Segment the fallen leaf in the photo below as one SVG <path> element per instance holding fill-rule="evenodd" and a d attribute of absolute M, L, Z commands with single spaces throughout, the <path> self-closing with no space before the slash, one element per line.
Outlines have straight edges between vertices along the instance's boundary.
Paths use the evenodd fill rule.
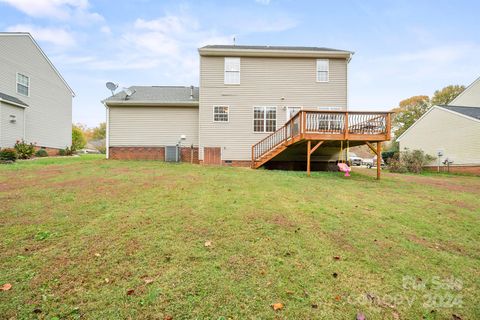
<path fill-rule="evenodd" d="M 294 294 L 294 292 L 295 291 L 289 290 L 284 291 L 288 294 Z"/>
<path fill-rule="evenodd" d="M 167 315 L 164 317 L 164 320 L 173 320 L 173 316 Z"/>
<path fill-rule="evenodd" d="M 207 240 L 204 245 L 206 247 L 211 247 L 212 245 L 212 241 L 208 240 Z"/>
<path fill-rule="evenodd" d="M 338 301 L 342 300 L 341 299 L 341 296 L 335 296 L 335 300 Z"/>
<path fill-rule="evenodd" d="M 362 313 L 357 313 L 356 320 L 366 320 L 366 318 L 364 314 Z"/>
<path fill-rule="evenodd" d="M 335 278 L 339 277 L 337 276 L 339 275 L 335 272 L 331 275 Z"/>
<path fill-rule="evenodd" d="M 455 314 L 452 314 L 452 320 L 461 320 L 463 319 L 459 316 Z"/>
<path fill-rule="evenodd" d="M 96 253 L 94 254 L 96 257 L 100 257 L 102 255 L 100 253 Z"/>
<path fill-rule="evenodd" d="M 104 279 L 105 283 L 109 283 L 110 282 L 109 278 L 106 278 Z"/>
<path fill-rule="evenodd" d="M 318 308 L 318 304 L 311 304 L 311 306 L 312 308 L 317 309 Z"/>
<path fill-rule="evenodd" d="M 135 291 L 134 289 L 131 289 L 127 290 L 127 295 L 133 295 Z"/>
<path fill-rule="evenodd" d="M 42 313 L 42 310 L 39 308 L 35 308 L 33 311 L 33 313 L 38 314 Z"/>
<path fill-rule="evenodd" d="M 392 316 L 394 320 L 399 320 L 400 318 L 399 314 L 397 313 L 399 312 L 394 311 L 393 313 L 392 311 Z"/>
<path fill-rule="evenodd" d="M 334 258 L 333 256 L 334 260 L 340 260 L 340 256 L 334 256 Z"/>
<path fill-rule="evenodd" d="M 274 311 L 281 310 L 285 307 L 284 306 L 282 303 L 275 303 L 271 305 Z"/>
<path fill-rule="evenodd" d="M 155 281 L 152 279 L 144 279 L 145 284 L 147 284 L 147 285 L 152 283 Z"/>
<path fill-rule="evenodd" d="M 13 286 L 9 283 L 4 284 L 1 288 L 0 286 L 0 291 L 7 291 L 11 289 L 12 287 Z"/>

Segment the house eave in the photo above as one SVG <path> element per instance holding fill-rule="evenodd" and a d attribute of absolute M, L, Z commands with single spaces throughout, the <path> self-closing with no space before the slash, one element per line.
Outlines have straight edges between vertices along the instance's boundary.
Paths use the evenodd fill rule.
<path fill-rule="evenodd" d="M 120 101 L 111 101 L 105 100 L 103 101 L 102 101 L 105 105 L 109 107 L 114 106 L 153 106 L 151 107 L 159 106 L 163 106 L 186 107 L 196 107 L 200 106 L 198 101 L 186 102 L 172 102 L 144 101 L 132 101 L 128 100 Z"/>
<path fill-rule="evenodd" d="M 236 49 L 214 48 L 200 48 L 198 49 L 200 56 L 230 56 L 243 57 L 241 56 L 250 57 L 280 57 L 303 58 L 342 58 L 350 60 L 350 59 L 354 52 L 344 51 L 325 51 L 291 50 L 273 50 L 251 49 Z"/>
<path fill-rule="evenodd" d="M 10 104 L 11 105 L 23 108 L 28 108 L 28 106 L 26 105 L 24 105 L 17 103 L 7 100 L 0 98 L 0 103 Z"/>

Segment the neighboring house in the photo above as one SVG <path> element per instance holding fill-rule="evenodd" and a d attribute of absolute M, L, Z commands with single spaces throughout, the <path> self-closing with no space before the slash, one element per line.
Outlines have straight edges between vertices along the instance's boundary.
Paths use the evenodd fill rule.
<path fill-rule="evenodd" d="M 463 91 L 460 95 L 447 105 L 434 106 L 430 109 L 397 139 L 401 150 L 408 149 L 413 150 L 418 149 L 438 158 L 428 165 L 435 169 L 439 166 L 443 167 L 446 161 L 450 162 L 450 170 L 454 172 L 468 172 L 480 174 L 480 77 Z"/>
<path fill-rule="evenodd" d="M 208 164 L 225 164 L 250 166 L 254 162 L 256 167 L 269 163 L 296 160 L 306 164 L 307 157 L 304 150 L 297 158 L 294 148 L 289 148 L 289 152 L 282 152 L 294 142 L 292 138 L 306 149 L 306 141 L 336 140 L 312 151 L 312 160 L 327 161 L 334 159 L 340 148 L 340 140 L 349 140 L 347 135 L 352 134 L 351 146 L 369 141 L 383 141 L 389 129 L 389 113 L 353 115 L 347 115 L 348 87 L 348 65 L 353 53 L 349 51 L 315 47 L 231 46 L 213 45 L 200 48 L 200 88 L 180 87 L 131 87 L 129 97 L 123 91 L 103 101 L 107 109 L 107 156 L 116 159 L 165 159 L 165 146 L 174 146 L 180 142 L 183 160 Z M 285 135 L 280 141 L 274 132 L 286 130 L 286 122 L 292 123 L 292 135 L 287 139 Z M 366 138 L 356 134 L 360 127 L 366 128 L 366 122 L 374 136 Z M 303 135 L 308 126 L 309 133 L 329 133 L 328 137 Z M 263 140 L 277 139 L 276 142 L 252 147 Z M 357 125 L 356 129 L 345 130 L 345 126 L 351 127 Z M 271 156 L 268 160 L 264 157 L 267 152 Z"/>
<path fill-rule="evenodd" d="M 13 147 L 16 141 L 23 139 L 47 150 L 50 154 L 55 153 L 60 149 L 71 145 L 72 103 L 73 91 L 29 33 L 0 33 L 0 147 Z"/>

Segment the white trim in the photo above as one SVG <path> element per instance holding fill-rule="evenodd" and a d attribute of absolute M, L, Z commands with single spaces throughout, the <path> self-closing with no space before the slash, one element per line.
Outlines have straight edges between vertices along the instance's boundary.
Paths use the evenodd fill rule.
<path fill-rule="evenodd" d="M 476 83 L 480 81 L 480 77 L 479 77 L 475 80 L 469 85 L 454 99 L 450 102 L 449 101 L 448 105 L 453 106 L 455 106 L 455 101 L 458 99 L 470 90 Z"/>
<path fill-rule="evenodd" d="M 452 110 L 449 110 L 445 108 L 436 105 L 434 106 L 433 106 L 424 114 L 417 120 L 401 135 L 394 141 L 399 142 L 400 142 L 407 133 L 412 129 L 425 117 L 431 112 L 435 109 L 437 109 L 448 112 L 450 113 L 473 121 L 480 122 L 480 119 L 478 119 L 456 112 Z"/>
<path fill-rule="evenodd" d="M 435 106 L 440 109 L 451 113 L 473 121 L 480 122 L 480 119 L 474 118 L 464 114 L 451 110 L 444 108 L 440 106 Z M 468 108 L 468 107 L 469 106 L 465 107 Z"/>
<path fill-rule="evenodd" d="M 276 131 L 277 130 L 278 122 L 278 106 L 258 105 L 256 105 L 252 107 L 252 130 L 254 134 L 259 134 L 272 133 Z M 265 108 L 269 107 L 271 108 L 275 108 L 275 127 L 274 131 L 265 131 L 266 129 L 266 111 L 265 109 L 264 118 L 264 131 L 255 131 L 255 126 L 254 128 L 255 122 L 255 109 L 256 107 L 260 108 Z"/>
<path fill-rule="evenodd" d="M 101 101 L 103 103 L 109 106 L 168 106 L 176 106 L 180 107 L 184 106 L 196 107 L 200 106 L 198 101 L 190 102 L 168 102 L 146 101 L 132 101 L 128 100 L 122 101 L 110 100 L 106 99 Z"/>
<path fill-rule="evenodd" d="M 30 76 L 28 76 L 22 73 L 18 72 L 16 72 L 16 84 L 15 89 L 16 93 L 25 97 L 30 97 L 30 85 L 31 81 L 30 80 Z M 18 86 L 19 84 L 23 86 L 25 86 L 25 85 L 18 82 L 18 76 L 20 75 L 27 78 L 28 79 L 27 92 L 28 94 L 26 95 L 18 91 Z"/>
<path fill-rule="evenodd" d="M 109 127 L 110 129 L 109 120 L 110 116 L 109 112 L 109 108 L 108 105 L 104 104 L 106 109 L 106 159 L 109 159 L 109 154 L 110 140 Z"/>
<path fill-rule="evenodd" d="M 200 56 L 204 56 L 241 57 L 245 56 L 268 57 L 297 57 L 320 58 L 344 58 L 350 60 L 354 52 L 348 51 L 328 51 L 306 50 L 294 50 L 280 49 L 276 50 L 256 49 L 248 49 L 240 47 L 234 49 L 220 48 L 204 48 L 206 47 L 198 49 Z"/>
<path fill-rule="evenodd" d="M 399 142 L 400 142 L 403 137 L 411 130 L 412 130 L 414 126 L 430 113 L 436 106 L 433 106 L 426 112 L 417 120 L 404 132 L 394 141 Z"/>
<path fill-rule="evenodd" d="M 23 111 L 23 140 L 26 141 L 26 108 L 24 108 Z"/>
<path fill-rule="evenodd" d="M 319 83 L 328 83 L 329 81 L 329 73 L 330 59 L 316 59 L 315 72 L 316 78 L 316 82 Z M 327 75 L 327 79 L 325 80 L 319 80 L 318 77 L 318 72 L 319 72 L 318 68 L 318 64 L 320 61 L 325 62 L 326 60 L 327 64 L 327 69 L 326 71 Z M 324 71 L 322 70 L 322 72 L 326 72 Z"/>
<path fill-rule="evenodd" d="M 9 104 L 19 107 L 24 108 L 28 108 L 28 106 L 23 105 L 7 100 L 0 98 L 0 102 L 7 104 Z"/>
<path fill-rule="evenodd" d="M 71 93 L 72 97 L 75 97 L 75 93 L 53 64 L 29 32 L 0 32 L 0 36 L 28 36 L 35 45 L 40 52 L 48 63 L 49 63 L 52 68 L 62 81 L 67 88 Z"/>
<path fill-rule="evenodd" d="M 212 108 L 212 119 L 214 123 L 229 123 L 230 116 L 229 114 L 229 110 L 230 106 L 228 105 L 213 105 Z M 227 109 L 227 121 L 221 121 L 215 120 L 215 108 L 218 107 L 226 107 Z"/>

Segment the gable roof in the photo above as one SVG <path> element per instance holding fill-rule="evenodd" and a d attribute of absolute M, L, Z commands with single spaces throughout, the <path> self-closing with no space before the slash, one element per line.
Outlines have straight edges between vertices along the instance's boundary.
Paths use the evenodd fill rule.
<path fill-rule="evenodd" d="M 72 97 L 75 97 L 75 93 L 60 73 L 53 64 L 48 57 L 41 48 L 29 32 L 0 32 L 0 36 L 27 36 L 34 44 L 40 52 L 46 61 L 47 61 L 54 71 L 62 81 L 67 88 L 71 93 Z"/>
<path fill-rule="evenodd" d="M 145 104 L 150 105 L 198 105 L 199 99 L 199 87 L 183 86 L 132 86 L 128 88 L 134 93 L 127 98 L 125 91 L 121 91 L 103 101 L 108 105 L 116 104 L 143 105 Z M 193 96 L 191 95 L 193 90 Z"/>
<path fill-rule="evenodd" d="M 480 99 L 478 92 L 480 92 L 480 77 L 479 77 L 473 82 L 462 92 L 454 99 L 447 105 L 454 105 L 452 106 L 463 104 L 465 103 L 465 100 L 468 100 L 470 94 L 470 98 L 475 97 L 475 95 L 474 90 L 477 89 L 477 98 Z M 475 101 L 476 103 L 475 107 L 476 106 L 480 106 L 480 100 L 479 101 Z"/>
<path fill-rule="evenodd" d="M 22 107 L 28 107 L 28 105 L 19 99 L 15 97 L 0 92 L 0 102 L 3 102 L 8 103 Z"/>
<path fill-rule="evenodd" d="M 245 45 L 207 45 L 198 49 L 200 56 L 252 56 L 275 57 L 333 57 L 350 59 L 354 52 L 351 51 L 321 47 L 291 46 L 267 46 Z"/>
<path fill-rule="evenodd" d="M 457 106 L 447 105 L 440 105 L 439 107 L 462 114 L 466 116 L 480 120 L 480 107 Z"/>
<path fill-rule="evenodd" d="M 403 137 L 415 127 L 415 125 L 422 121 L 432 110 L 437 109 L 443 110 L 452 113 L 456 114 L 474 121 L 480 121 L 480 107 L 473 107 L 455 106 L 441 105 L 439 106 L 433 106 L 416 121 L 404 132 L 394 141 L 398 141 L 397 142 L 401 141 Z"/>

